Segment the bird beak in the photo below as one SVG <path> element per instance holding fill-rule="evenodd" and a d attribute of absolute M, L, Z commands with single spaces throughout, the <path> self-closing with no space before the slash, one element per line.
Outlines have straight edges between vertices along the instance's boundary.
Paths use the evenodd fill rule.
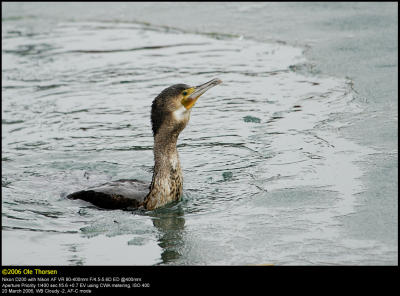
<path fill-rule="evenodd" d="M 182 103 L 185 107 L 188 110 L 192 108 L 199 97 L 211 88 L 223 82 L 219 79 L 215 78 L 210 81 L 205 83 L 198 86 L 187 89 L 188 95 L 182 99 Z"/>

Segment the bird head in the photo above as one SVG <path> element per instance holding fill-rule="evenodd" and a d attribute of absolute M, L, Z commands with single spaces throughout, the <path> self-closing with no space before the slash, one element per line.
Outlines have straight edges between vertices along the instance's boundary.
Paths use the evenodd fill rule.
<path fill-rule="evenodd" d="M 185 127 L 189 120 L 191 110 L 199 97 L 211 88 L 221 83 L 222 81 L 218 79 L 214 79 L 201 85 L 192 87 L 185 84 L 175 84 L 163 90 L 154 100 L 152 104 L 151 119 L 153 131 L 153 135 L 156 136 L 160 130 L 164 129 L 164 133 L 169 134 L 179 134 Z"/>

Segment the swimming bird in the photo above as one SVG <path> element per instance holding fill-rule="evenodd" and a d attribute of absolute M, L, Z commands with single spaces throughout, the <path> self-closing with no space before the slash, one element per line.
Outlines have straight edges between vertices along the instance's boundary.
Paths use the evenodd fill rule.
<path fill-rule="evenodd" d="M 154 163 L 152 181 L 149 185 L 144 181 L 124 179 L 114 181 L 73 193 L 68 195 L 67 198 L 74 199 L 80 199 L 91 203 L 99 207 L 109 209 L 131 209 L 143 207 L 148 210 L 153 210 L 181 198 L 183 189 L 183 177 L 176 145 L 179 135 L 186 126 L 190 118 L 191 111 L 198 98 L 208 90 L 222 82 L 220 79 L 214 79 L 203 84 L 194 87 L 184 84 L 175 84 L 163 90 L 152 102 L 151 115 L 151 120 L 154 142 L 153 152 L 154 154 Z"/>

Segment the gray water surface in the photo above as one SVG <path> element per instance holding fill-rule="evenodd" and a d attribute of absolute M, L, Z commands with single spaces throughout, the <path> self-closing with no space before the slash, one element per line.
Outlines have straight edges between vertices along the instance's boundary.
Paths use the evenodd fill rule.
<path fill-rule="evenodd" d="M 196 15 L 190 25 L 184 26 L 175 16 L 177 3 L 157 3 L 164 8 L 152 13 L 148 3 L 52 3 L 2 3 L 2 253 L 3 265 L 153 265 L 158 264 L 217 265 L 260 264 L 292 265 L 341 264 L 397 264 L 397 216 L 392 209 L 397 205 L 397 188 L 390 178 L 397 173 L 397 146 L 390 138 L 378 145 L 360 139 L 365 132 L 360 125 L 366 117 L 375 118 L 379 128 L 386 122 L 389 137 L 396 136 L 397 112 L 392 107 L 386 115 L 391 119 L 382 122 L 380 115 L 388 105 L 365 94 L 365 88 L 357 89 L 357 76 L 331 73 L 307 55 L 321 43 L 308 40 L 301 44 L 264 35 L 269 29 L 257 25 L 263 18 L 253 18 L 254 14 L 281 13 L 283 8 L 267 3 L 239 3 L 199 4 L 179 3 L 183 20 L 191 20 L 190 10 L 196 8 L 214 20 L 201 25 Z M 102 210 L 84 202 L 64 199 L 70 192 L 111 180 L 130 178 L 151 181 L 153 163 L 150 109 L 153 98 L 163 89 L 175 83 L 197 85 L 216 77 L 224 82 L 200 97 L 193 110 L 190 122 L 179 138 L 178 146 L 184 177 L 184 194 L 181 201 L 154 212 Z M 225 17 L 222 7 L 241 18 L 256 19 L 244 26 L 238 21 L 217 26 L 213 14 L 219 13 L 221 22 Z M 383 184 L 368 181 L 380 157 L 389 163 Z M 374 201 L 369 197 L 381 184 L 383 194 Z M 390 81 L 381 86 L 389 97 L 393 92 Z M 337 4 L 337 14 L 347 11 L 345 4 Z M 304 7 L 299 6 L 295 15 L 304 15 Z M 397 66 L 397 60 L 388 64 L 389 69 Z"/>

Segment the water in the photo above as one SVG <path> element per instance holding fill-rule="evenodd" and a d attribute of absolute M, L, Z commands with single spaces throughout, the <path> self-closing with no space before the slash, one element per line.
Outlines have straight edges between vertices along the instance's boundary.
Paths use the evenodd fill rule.
<path fill-rule="evenodd" d="M 160 19 L 147 23 L 140 18 L 130 19 L 125 11 L 144 16 L 148 13 L 148 4 L 97 4 L 91 8 L 77 3 L 63 4 L 3 3 L 2 36 L 2 214 L 3 264 L 74 265 L 153 265 L 157 264 L 214 265 L 262 264 L 290 265 L 299 264 L 396 264 L 398 247 L 390 241 L 353 232 L 349 218 L 360 214 L 359 197 L 370 191 L 370 185 L 365 179 L 365 162 L 382 152 L 376 146 L 364 144 L 345 136 L 343 132 L 360 122 L 371 107 L 354 88 L 354 81 L 345 75 L 330 75 L 316 70 L 307 58 L 303 47 L 284 42 L 244 36 L 232 33 L 206 30 L 186 30 L 157 23 Z M 152 100 L 162 89 L 176 83 L 196 85 L 217 77 L 224 82 L 200 98 L 193 110 L 189 124 L 180 136 L 178 146 L 184 178 L 183 200 L 153 212 L 103 211 L 85 202 L 64 199 L 67 193 L 110 180 L 132 178 L 151 181 L 153 163 L 150 109 Z M 225 4 L 232 10 L 245 15 L 254 13 L 254 5 Z M 389 222 L 397 226 L 397 217 L 392 217 Z M 202 10 L 212 9 L 198 4 Z M 167 9 L 162 15 L 172 15 Z"/>

